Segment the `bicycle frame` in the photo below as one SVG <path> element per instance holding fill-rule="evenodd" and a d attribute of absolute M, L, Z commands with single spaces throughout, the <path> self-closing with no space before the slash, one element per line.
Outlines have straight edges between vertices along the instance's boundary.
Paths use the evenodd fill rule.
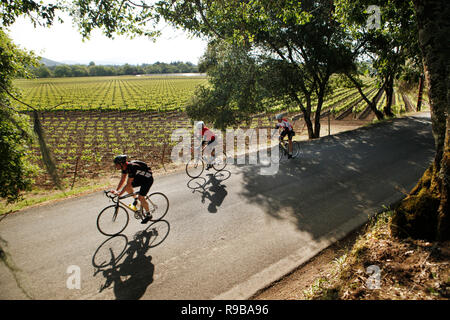
<path fill-rule="evenodd" d="M 280 140 L 279 144 L 285 149 L 289 142 L 288 140 L 282 139 L 284 140 Z"/>
<path fill-rule="evenodd" d="M 289 152 L 289 142 L 288 138 L 286 141 L 285 137 L 282 137 L 284 138 L 279 140 L 279 144 L 281 147 L 285 152 Z"/>
<path fill-rule="evenodd" d="M 201 146 L 191 148 L 192 151 L 194 151 L 194 156 L 197 155 L 193 160 L 199 161 L 203 161 L 203 162 L 207 163 L 207 160 L 204 154 L 204 149 L 205 151 L 206 146 L 200 145 Z M 200 152 L 196 154 L 195 150 L 197 149 L 202 152 Z"/>
<path fill-rule="evenodd" d="M 112 200 L 116 205 L 116 210 L 121 204 L 124 209 L 128 210 L 126 211 L 130 210 L 133 212 L 137 212 L 142 215 L 142 211 L 143 207 L 136 211 L 130 209 L 127 204 L 120 200 L 126 199 L 133 196 L 138 194 L 138 192 L 134 192 L 130 194 L 127 194 L 123 196 L 119 197 L 116 195 L 112 196 L 108 195 L 111 193 L 107 191 L 105 191 L 106 196 Z M 149 199 L 145 199 L 154 207 L 155 207 L 155 204 Z M 115 214 L 116 216 L 116 211 Z"/>

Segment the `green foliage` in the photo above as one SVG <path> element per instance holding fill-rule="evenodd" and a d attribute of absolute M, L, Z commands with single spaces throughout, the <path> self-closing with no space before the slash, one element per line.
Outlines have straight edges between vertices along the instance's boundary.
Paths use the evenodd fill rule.
<path fill-rule="evenodd" d="M 36 25 L 52 25 L 55 19 L 62 21 L 58 14 L 64 12 L 68 13 L 73 19 L 83 37 L 88 39 L 93 29 L 100 29 L 108 37 L 113 38 L 115 34 L 126 34 L 132 37 L 139 35 L 146 36 L 154 39 L 159 35 L 158 26 L 161 16 L 158 14 L 154 5 L 149 6 L 142 3 L 135 3 L 131 1 L 76 0 L 74 1 L 62 0 L 55 2 L 58 4 L 46 4 L 42 1 L 24 0 L 10 0 L 0 2 L 0 21 L 4 27 L 8 27 L 14 23 L 18 17 L 24 16 L 32 21 Z"/>
<path fill-rule="evenodd" d="M 62 9 L 59 5 L 48 4 L 48 5 L 42 3 L 42 1 L 39 2 L 31 0 L 9 0 L 7 1 L 0 1 L 0 20 L 3 26 L 10 26 L 16 21 L 17 17 L 24 15 L 28 16 L 35 25 L 51 25 L 55 17 L 55 11 Z"/>
<path fill-rule="evenodd" d="M 29 125 L 24 117 L 20 117 L 11 106 L 9 98 L 12 91 L 13 93 L 12 83 L 13 77 L 28 77 L 30 65 L 37 65 L 37 60 L 33 55 L 21 50 L 15 46 L 4 32 L 0 29 L 0 156 L 0 165 L 1 169 L 0 174 L 0 197 L 6 198 L 8 202 L 13 202 L 20 199 L 20 191 L 27 190 L 31 187 L 33 169 L 27 158 L 28 154 L 28 146 L 31 142 L 32 136 Z"/>
<path fill-rule="evenodd" d="M 65 65 L 49 66 L 41 65 L 38 67 L 31 70 L 34 75 L 38 78 L 61 77 L 75 77 L 98 76 L 134 75 L 151 74 L 178 73 L 198 73 L 198 67 L 189 62 L 179 62 L 165 63 L 157 62 L 153 64 L 131 65 L 127 64 L 119 66 L 103 65 L 96 65 L 92 61 L 88 66 L 84 65 Z"/>
<path fill-rule="evenodd" d="M 254 59 L 253 65 L 257 66 L 258 74 L 241 72 L 242 68 L 237 71 L 233 66 L 227 66 L 235 73 L 236 83 L 241 86 L 249 102 L 257 103 L 263 95 L 279 100 L 286 100 L 299 106 L 308 120 L 313 106 L 312 99 L 316 99 L 317 110 L 321 110 L 324 96 L 331 90 L 328 81 L 332 74 L 338 73 L 351 67 L 351 57 L 346 44 L 349 40 L 338 24 L 330 19 L 332 9 L 331 2 L 311 1 L 276 1 L 263 0 L 247 2 L 234 1 L 179 1 L 164 6 L 162 13 L 168 20 L 195 34 L 207 36 L 216 39 L 222 39 L 232 46 L 245 48 L 246 59 Z M 223 84 L 205 89 L 200 93 L 204 99 L 200 100 L 208 103 L 195 107 L 197 111 L 211 109 L 217 102 L 216 108 L 219 112 L 211 114 L 219 117 L 218 121 L 223 123 L 223 118 L 244 109 L 232 93 L 223 91 L 232 89 L 227 84 L 231 78 L 224 71 L 211 77 L 219 76 L 225 79 Z M 224 58 L 229 54 L 224 46 L 214 49 L 226 51 L 215 55 L 216 60 L 219 56 L 219 61 L 228 61 Z M 308 131 L 313 138 L 312 121 L 308 121 Z M 214 70 L 220 70 L 220 68 L 208 69 L 208 76 Z M 259 91 L 252 96 L 252 92 L 256 87 Z M 306 98 L 306 106 L 301 102 Z M 318 130 L 314 134 L 319 135 Z"/>
<path fill-rule="evenodd" d="M 375 1 L 371 0 L 339 0 L 334 2 L 336 6 L 335 17 L 350 34 L 354 40 L 353 49 L 358 59 L 369 59 L 373 69 L 373 75 L 377 77 L 379 83 L 389 87 L 393 86 L 394 80 L 399 78 L 404 73 L 410 70 L 412 66 L 406 67 L 406 63 L 408 60 L 410 65 L 414 65 L 414 69 L 422 70 L 421 60 L 421 55 L 418 44 L 417 23 L 413 5 L 411 1 L 404 1 L 382 0 Z M 366 9 L 371 5 L 377 5 L 380 9 L 381 25 L 377 28 L 366 29 L 366 25 L 370 14 Z"/>
<path fill-rule="evenodd" d="M 31 78 L 30 67 L 33 66 L 37 66 L 37 61 L 32 53 L 28 53 L 18 48 L 0 28 L 0 86 L 4 88 L 0 92 L 2 92 L 5 88 L 10 89 L 12 79 L 18 77 Z"/>
<path fill-rule="evenodd" d="M 263 91 L 258 82 L 260 75 L 260 70 L 255 60 L 248 53 L 248 48 L 238 45 L 234 45 L 224 42 L 214 42 L 209 44 L 207 52 L 202 58 L 201 67 L 208 72 L 209 85 L 198 88 L 193 99 L 186 109 L 189 116 L 194 119 L 200 119 L 213 123 L 216 128 L 224 129 L 229 126 L 238 124 L 243 121 L 248 121 L 250 116 L 263 109 L 262 103 Z"/>
<path fill-rule="evenodd" d="M 132 36 L 140 35 L 155 38 L 161 33 L 155 28 L 160 20 L 160 16 L 155 14 L 154 5 L 145 5 L 143 2 L 136 4 L 131 1 L 114 1 L 92 0 L 76 0 L 68 4 L 67 7 L 71 15 L 79 27 L 80 32 L 83 37 L 89 38 L 91 31 L 96 28 L 101 29 L 105 35 L 112 38 L 116 34 L 126 34 Z"/>
<path fill-rule="evenodd" d="M 20 192 L 31 189 L 32 181 L 32 176 L 34 172 L 34 168 L 29 164 L 28 157 L 29 150 L 27 146 L 31 143 L 31 138 L 30 129 L 25 116 L 20 117 L 7 109 L 0 109 L 0 168 L 0 197 L 5 199 L 9 202 L 14 202 L 20 199 Z"/>

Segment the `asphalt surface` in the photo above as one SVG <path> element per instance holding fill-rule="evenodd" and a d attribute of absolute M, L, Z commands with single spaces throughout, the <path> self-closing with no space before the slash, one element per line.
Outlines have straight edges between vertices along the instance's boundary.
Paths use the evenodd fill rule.
<path fill-rule="evenodd" d="M 128 226 L 122 235 L 110 238 L 100 234 L 95 225 L 99 211 L 110 203 L 101 192 L 28 209 L 8 216 L 0 221 L 0 245 L 5 252 L 9 268 L 0 262 L 0 299 L 244 299 L 309 259 L 330 244 L 367 221 L 370 216 L 403 197 L 415 184 L 434 157 L 434 144 L 429 116 L 403 118 L 316 140 L 301 143 L 302 150 L 301 157 L 281 164 L 275 175 L 260 175 L 261 165 L 229 165 L 220 173 L 204 172 L 201 178 L 192 180 L 183 172 L 157 177 L 151 190 L 165 193 L 170 201 L 170 210 L 163 221 L 142 225 L 132 217 Z"/>

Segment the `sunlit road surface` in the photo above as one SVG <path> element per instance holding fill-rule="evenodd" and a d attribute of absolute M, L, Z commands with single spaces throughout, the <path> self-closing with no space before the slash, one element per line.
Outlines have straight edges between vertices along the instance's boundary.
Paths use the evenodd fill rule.
<path fill-rule="evenodd" d="M 259 165 L 228 165 L 224 171 L 217 173 L 213 170 L 204 172 L 200 178 L 192 180 L 183 172 L 157 177 L 151 191 L 165 192 L 170 201 L 170 210 L 163 221 L 142 225 L 131 216 L 129 225 L 122 235 L 112 238 L 101 235 L 96 226 L 96 219 L 100 210 L 110 203 L 102 192 L 25 210 L 8 216 L 0 221 L 0 245 L 6 253 L 9 268 L 0 262 L 0 299 L 244 299 L 309 259 L 330 244 L 367 221 L 368 217 L 401 198 L 414 186 L 433 158 L 434 148 L 429 115 L 395 120 L 314 141 L 302 142 L 302 157 L 281 164 L 276 175 L 261 175 Z"/>

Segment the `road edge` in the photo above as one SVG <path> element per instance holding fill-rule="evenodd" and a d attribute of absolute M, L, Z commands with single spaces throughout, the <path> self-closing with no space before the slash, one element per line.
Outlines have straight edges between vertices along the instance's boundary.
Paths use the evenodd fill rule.
<path fill-rule="evenodd" d="M 381 210 L 372 210 L 369 214 L 362 212 L 350 220 L 342 224 L 322 237 L 319 241 L 315 241 L 307 246 L 300 249 L 288 256 L 271 265 L 258 273 L 252 276 L 244 282 L 239 284 L 224 292 L 214 297 L 212 300 L 248 300 L 262 291 L 271 286 L 293 272 L 297 269 L 311 260 L 321 252 L 347 236 L 351 233 L 363 227 L 373 217 L 388 209 L 385 208 Z M 388 207 L 393 207 L 405 197 L 403 196 L 392 201 Z"/>

